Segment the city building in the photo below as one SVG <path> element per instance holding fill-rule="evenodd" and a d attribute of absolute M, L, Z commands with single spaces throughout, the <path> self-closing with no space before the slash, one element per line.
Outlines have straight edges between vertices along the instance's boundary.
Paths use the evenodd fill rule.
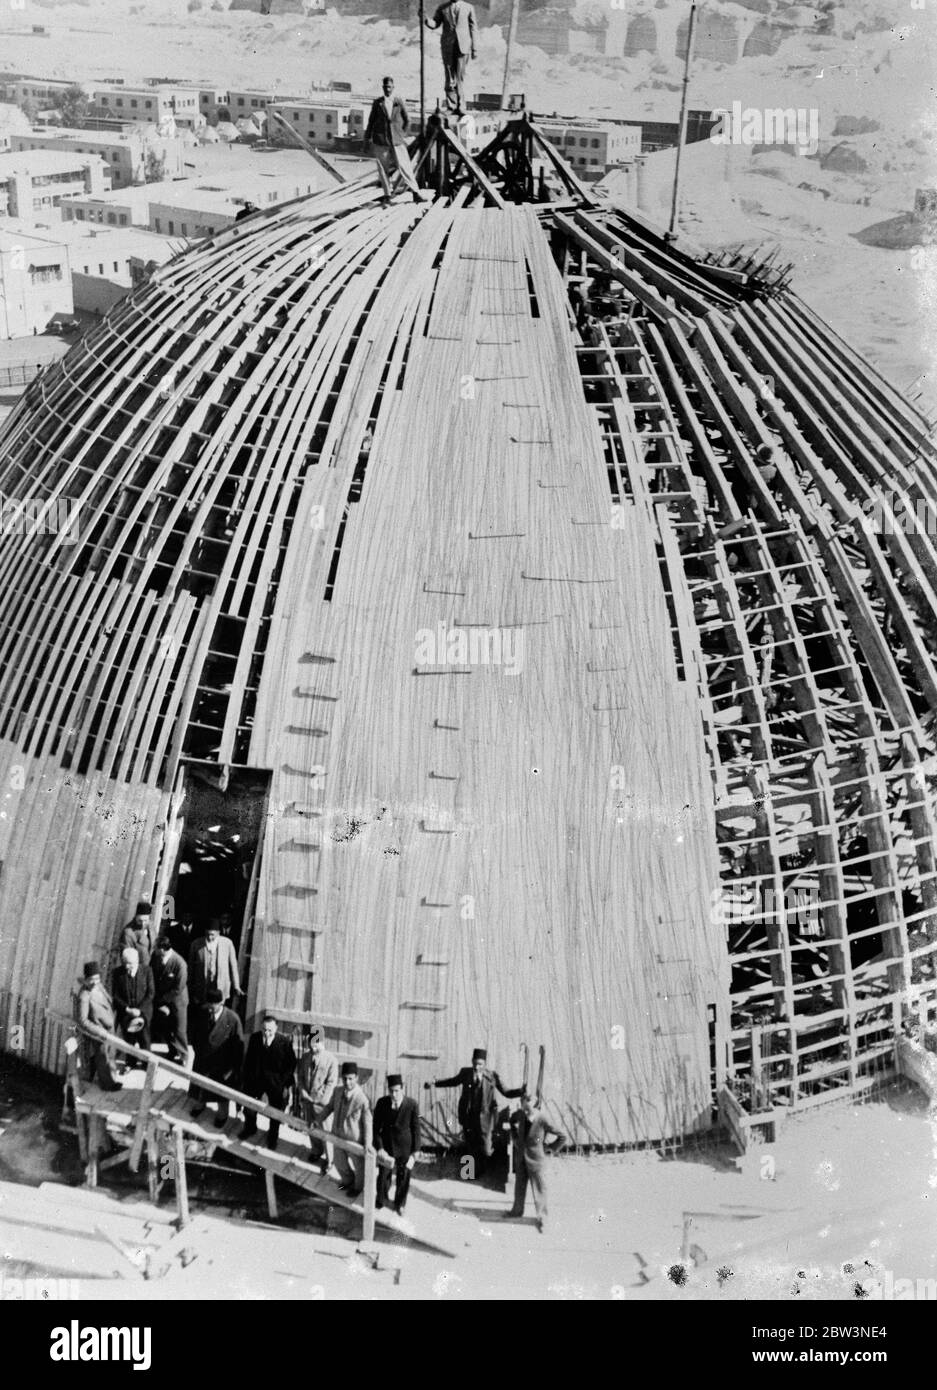
<path fill-rule="evenodd" d="M 145 182 L 147 167 L 147 157 L 150 152 L 162 162 L 161 177 L 169 179 L 183 176 L 183 145 L 181 139 L 147 136 L 142 128 L 111 132 L 58 129 L 43 132 L 13 133 L 11 139 L 13 151 L 35 149 L 59 150 L 100 156 L 107 166 L 112 189 Z"/>
<path fill-rule="evenodd" d="M 37 237 L 18 228 L 0 227 L 0 339 L 18 338 L 43 332 L 55 314 L 70 315 L 74 308 L 67 247 L 56 239 Z"/>
<path fill-rule="evenodd" d="M 25 113 L 17 106 L 11 103 L 0 103 L 0 153 L 11 150 L 12 133 L 28 133 L 31 129 L 29 120 Z"/>
<path fill-rule="evenodd" d="M 269 103 L 269 111 L 282 115 L 302 137 L 314 145 L 327 147 L 339 139 L 362 139 L 367 117 L 364 108 L 346 103 L 326 102 L 304 102 L 281 99 Z M 281 138 L 289 140 L 288 135 Z"/>
<path fill-rule="evenodd" d="M 121 85 L 94 87 L 91 100 L 98 115 L 105 117 L 111 117 L 121 121 L 159 124 L 171 119 L 178 125 L 187 128 L 197 128 L 203 118 L 200 111 L 200 94 L 198 89 L 172 85 L 137 87 L 125 87 Z"/>
<path fill-rule="evenodd" d="M 306 156 L 301 166 L 289 173 L 255 172 L 228 180 L 208 183 L 189 180 L 173 185 L 163 185 L 159 196 L 149 198 L 148 228 L 164 235 L 195 239 L 211 235 L 233 224 L 238 214 L 248 202 L 261 210 L 316 192 L 321 185 L 318 167 Z"/>
<path fill-rule="evenodd" d="M 214 124 L 220 119 L 228 119 L 230 114 L 229 101 L 229 94 L 227 89 L 208 88 L 200 88 L 198 94 L 198 109 L 207 122 Z"/>
<path fill-rule="evenodd" d="M 154 268 L 166 264 L 181 248 L 180 243 L 137 228 L 117 229 L 95 227 L 73 223 L 60 226 L 47 226 L 29 229 L 37 243 L 67 247 L 74 309 L 102 315 L 144 277 L 140 267 Z"/>
<path fill-rule="evenodd" d="M 20 106 L 27 100 L 42 108 L 54 107 L 60 103 L 65 91 L 77 84 L 70 80 L 58 80 L 28 77 L 21 77 L 14 81 L 10 87 L 11 99 Z"/>
<path fill-rule="evenodd" d="M 266 111 L 269 104 L 292 100 L 290 97 L 284 97 L 274 93 L 255 90 L 229 90 L 227 107 L 229 119 L 235 121 L 242 116 L 249 115 L 253 111 Z"/>
<path fill-rule="evenodd" d="M 0 217 L 15 217 L 28 222 L 59 209 L 63 199 L 77 194 L 99 196 L 108 190 L 110 182 L 106 166 L 98 156 L 52 150 L 31 150 L 0 154 Z"/>
<path fill-rule="evenodd" d="M 538 122 L 538 127 L 563 155 L 578 174 L 599 179 L 609 168 L 633 158 L 641 153 L 641 127 L 593 122 L 562 123 Z"/>
<path fill-rule="evenodd" d="M 160 191 L 178 186 L 170 181 L 150 184 L 135 185 L 94 196 L 77 194 L 64 199 L 61 206 L 63 220 L 114 227 L 147 226 L 149 217 L 149 202 L 152 197 L 158 197 Z"/>

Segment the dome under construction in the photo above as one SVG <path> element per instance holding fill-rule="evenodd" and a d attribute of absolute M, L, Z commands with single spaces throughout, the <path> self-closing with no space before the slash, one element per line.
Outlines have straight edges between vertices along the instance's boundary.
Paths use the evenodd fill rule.
<path fill-rule="evenodd" d="M 926 418 L 795 296 L 780 265 L 742 252 L 697 255 L 578 179 L 530 121 L 516 120 L 474 159 L 448 131 L 426 147 L 435 199 L 392 194 L 372 175 L 261 213 L 189 249 L 128 296 L 31 386 L 0 434 L 0 495 L 32 518 L 0 550 L 0 964 L 2 1037 L 19 1025 L 29 1059 L 58 1071 L 81 963 L 105 956 L 141 896 L 195 920 L 227 913 L 247 981 L 247 1020 L 270 1012 L 292 1028 L 322 1027 L 331 1050 L 377 1076 L 402 1071 L 410 1089 L 456 1068 L 478 1044 L 513 1086 L 523 1043 L 546 1047 L 545 1110 L 576 1144 L 602 1146 L 669 1140 L 711 1127 L 718 1106 L 733 1125 L 859 1093 L 893 1072 L 900 1028 L 936 1000 L 937 455 Z M 546 159 L 563 191 L 535 187 L 532 151 Z"/>

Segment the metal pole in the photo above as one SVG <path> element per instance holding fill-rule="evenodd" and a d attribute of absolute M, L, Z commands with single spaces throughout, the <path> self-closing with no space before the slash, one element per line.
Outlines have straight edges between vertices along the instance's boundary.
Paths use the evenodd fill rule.
<path fill-rule="evenodd" d="M 425 134 L 426 123 L 425 118 L 425 17 L 424 0 L 419 0 L 420 51 L 420 131 L 421 139 Z"/>
<path fill-rule="evenodd" d="M 667 239 L 675 239 L 678 213 L 680 168 L 683 149 L 685 143 L 687 123 L 688 92 L 694 41 L 697 7 L 694 2 L 691 6 L 687 37 L 687 44 L 676 157 L 671 215 Z"/>
<path fill-rule="evenodd" d="M 516 36 L 519 6 L 519 0 L 512 0 L 512 5 L 507 38 L 501 100 L 501 110 L 503 111 L 507 109 L 511 55 Z"/>

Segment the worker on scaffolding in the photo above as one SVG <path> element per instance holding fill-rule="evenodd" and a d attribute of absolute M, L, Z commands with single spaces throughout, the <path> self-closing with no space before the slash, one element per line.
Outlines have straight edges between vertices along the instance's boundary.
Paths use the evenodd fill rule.
<path fill-rule="evenodd" d="M 389 177 L 399 171 L 407 184 L 415 187 L 415 178 L 406 142 L 406 134 L 410 126 L 409 114 L 402 99 L 394 95 L 394 79 L 387 75 L 382 81 L 383 95 L 373 101 L 364 139 L 370 146 L 371 152 Z"/>
<path fill-rule="evenodd" d="M 446 107 L 457 116 L 465 115 L 464 84 L 468 61 L 476 58 L 477 25 L 473 6 L 466 0 L 449 0 L 437 8 L 432 19 L 425 19 L 426 26 L 433 29 L 441 28 L 441 52 L 445 76 Z"/>

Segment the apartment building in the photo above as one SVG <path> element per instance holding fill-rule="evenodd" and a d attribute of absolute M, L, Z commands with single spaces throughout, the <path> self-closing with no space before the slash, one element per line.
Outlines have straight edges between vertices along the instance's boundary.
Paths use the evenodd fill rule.
<path fill-rule="evenodd" d="M 44 331 L 53 315 L 71 315 L 74 307 L 68 253 L 65 245 L 50 238 L 38 238 L 19 229 L 0 228 L 0 339 L 25 337 Z"/>
<path fill-rule="evenodd" d="M 253 173 L 233 179 L 224 186 L 213 180 L 211 184 L 186 180 L 150 199 L 148 225 L 151 230 L 164 235 L 196 239 L 214 234 L 233 224 L 247 201 L 260 210 L 316 192 L 322 185 L 320 172 L 307 156 L 302 166 L 288 172 Z"/>
<path fill-rule="evenodd" d="M 145 135 L 142 129 L 117 132 L 59 129 L 41 132 L 15 133 L 11 136 L 12 150 L 45 149 L 100 156 L 108 169 L 111 188 L 121 188 L 145 181 L 147 152 L 151 149 L 163 160 L 163 176 L 166 180 L 183 176 L 183 145 L 180 139 L 159 137 L 155 142 Z"/>
<path fill-rule="evenodd" d="M 362 138 L 367 118 L 364 106 L 333 102 L 290 101 L 286 98 L 269 102 L 270 110 L 282 115 L 302 137 L 314 145 L 327 147 L 338 139 Z"/>
<path fill-rule="evenodd" d="M 641 153 L 641 128 L 636 126 L 579 122 L 561 124 L 544 121 L 538 123 L 538 127 L 571 165 L 577 173 L 588 178 L 599 178 L 610 168 L 632 159 Z"/>
<path fill-rule="evenodd" d="M 54 212 L 58 214 L 63 200 L 76 195 L 100 196 L 109 189 L 110 183 L 106 167 L 99 157 L 80 153 L 49 150 L 32 150 L 0 154 L 0 217 L 14 217 L 29 223 Z"/>
<path fill-rule="evenodd" d="M 19 105 L 28 100 L 36 104 L 40 109 L 58 106 L 66 90 L 75 85 L 74 81 L 35 78 L 31 77 L 20 77 L 9 84 L 8 91 L 13 102 Z"/>
<path fill-rule="evenodd" d="M 134 123 L 160 123 L 173 119 L 181 127 L 192 129 L 197 128 L 203 120 L 200 110 L 200 91 L 194 88 L 162 84 L 136 88 L 117 85 L 94 87 L 91 98 L 96 113 L 102 118 Z"/>
<path fill-rule="evenodd" d="M 56 227 L 48 226 L 35 230 L 36 241 L 67 246 L 73 304 L 75 309 L 102 315 L 128 293 L 139 277 L 138 266 L 154 267 L 167 263 L 179 250 L 178 242 L 135 228 L 116 230 L 71 223 Z"/>

